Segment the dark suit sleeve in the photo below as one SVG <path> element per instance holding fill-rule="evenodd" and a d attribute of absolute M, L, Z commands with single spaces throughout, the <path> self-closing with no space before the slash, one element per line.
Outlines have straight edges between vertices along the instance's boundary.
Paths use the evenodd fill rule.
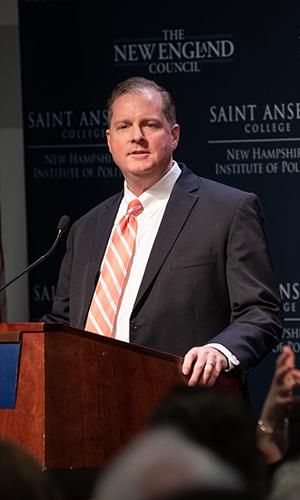
<path fill-rule="evenodd" d="M 279 287 L 273 272 L 271 260 L 268 249 L 267 239 L 265 234 L 262 210 L 257 197 L 253 194 L 245 194 L 234 214 L 231 225 L 227 248 L 226 274 L 231 308 L 231 321 L 229 326 L 213 338 L 210 342 L 217 342 L 226 346 L 240 361 L 242 366 L 246 369 L 258 363 L 278 342 L 282 334 L 282 306 L 279 291 Z"/>

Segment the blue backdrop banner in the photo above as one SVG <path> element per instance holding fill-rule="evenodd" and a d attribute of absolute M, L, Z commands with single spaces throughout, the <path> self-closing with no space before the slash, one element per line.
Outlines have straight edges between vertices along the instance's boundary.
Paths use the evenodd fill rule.
<path fill-rule="evenodd" d="M 210 2 L 202 3 L 186 0 L 183 5 L 168 1 L 145 3 L 133 0 L 128 4 L 117 0 L 104 8 L 100 1 L 68 0 L 19 0 L 19 10 L 21 46 L 29 260 L 33 261 L 47 249 L 54 236 L 57 221 L 64 212 L 74 220 L 107 197 L 121 189 L 122 178 L 108 151 L 105 139 L 107 120 L 105 108 L 106 99 L 115 84 L 129 76 L 139 75 L 154 79 L 172 91 L 177 105 L 177 117 L 183 133 L 174 159 L 184 162 L 195 173 L 257 194 L 262 203 L 275 273 L 279 281 L 285 314 L 285 325 L 282 343 L 290 343 L 297 354 L 300 350 L 300 280 L 299 276 L 300 234 L 298 228 L 300 156 L 300 111 L 299 28 L 300 6 L 295 2 Z M 62 244 L 57 253 L 30 275 L 30 299 L 31 319 L 36 320 L 50 310 L 59 268 L 64 249 Z M 258 368 L 258 379 L 253 373 L 250 388 L 253 401 L 259 406 L 269 385 L 280 344 Z M 139 23 L 131 12 L 138 12 Z"/>

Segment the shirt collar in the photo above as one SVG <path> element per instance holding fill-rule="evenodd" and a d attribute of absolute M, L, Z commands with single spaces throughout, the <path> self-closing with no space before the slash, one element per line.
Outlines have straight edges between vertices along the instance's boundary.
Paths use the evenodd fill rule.
<path fill-rule="evenodd" d="M 181 170 L 177 163 L 178 162 L 173 161 L 173 164 L 170 170 L 157 182 L 144 192 L 138 197 L 144 208 L 146 208 L 154 202 L 164 201 L 168 199 L 175 184 L 178 178 L 181 173 Z M 125 180 L 124 185 L 124 197 L 127 204 L 132 200 L 137 197 L 129 190 Z"/>

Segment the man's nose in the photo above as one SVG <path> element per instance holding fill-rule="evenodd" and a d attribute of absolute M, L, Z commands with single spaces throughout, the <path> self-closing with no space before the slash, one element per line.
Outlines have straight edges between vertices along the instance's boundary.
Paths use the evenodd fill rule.
<path fill-rule="evenodd" d="M 132 141 L 138 142 L 144 139 L 144 135 L 142 127 L 138 125 L 136 125 L 132 127 Z"/>

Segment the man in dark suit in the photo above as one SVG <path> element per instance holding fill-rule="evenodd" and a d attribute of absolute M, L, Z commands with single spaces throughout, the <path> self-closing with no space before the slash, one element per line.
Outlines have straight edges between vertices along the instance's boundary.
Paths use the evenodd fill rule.
<path fill-rule="evenodd" d="M 112 229 L 126 212 L 126 205 L 134 198 L 139 198 L 144 210 L 137 218 L 138 224 L 136 250 L 113 330 L 113 336 L 118 339 L 185 356 L 182 369 L 192 385 L 199 382 L 213 384 L 222 371 L 238 367 L 244 372 L 254 366 L 277 344 L 282 332 L 282 311 L 278 287 L 273 273 L 263 226 L 263 216 L 257 196 L 194 175 L 186 166 L 173 161 L 173 152 L 177 147 L 180 130 L 176 120 L 174 103 L 170 94 L 154 82 L 140 77 L 133 77 L 119 84 L 114 90 L 108 104 L 108 123 L 107 138 L 110 151 L 125 178 L 124 191 L 97 206 L 73 225 L 68 238 L 66 254 L 63 261 L 52 312 L 43 320 L 65 322 L 75 327 L 84 328 Z"/>

